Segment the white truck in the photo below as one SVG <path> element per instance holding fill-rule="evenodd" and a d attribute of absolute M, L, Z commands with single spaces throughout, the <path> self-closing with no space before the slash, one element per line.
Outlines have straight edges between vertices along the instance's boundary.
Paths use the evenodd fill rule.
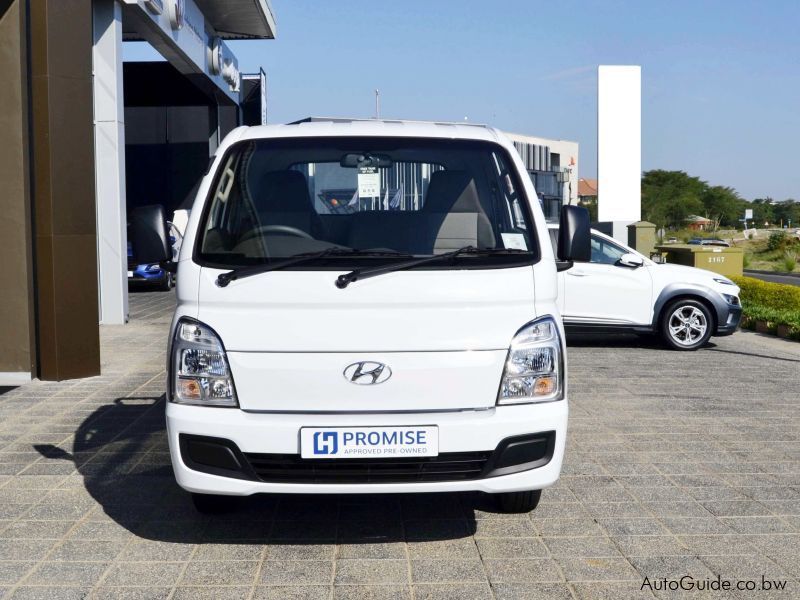
<path fill-rule="evenodd" d="M 224 510 L 226 497 L 266 493 L 383 493 L 476 490 L 496 495 L 505 511 L 529 511 L 537 505 L 541 491 L 559 478 L 566 438 L 567 418 L 566 358 L 562 323 L 557 304 L 557 271 L 589 259 L 589 225 L 586 210 L 567 206 L 562 213 L 558 260 L 554 254 L 536 194 L 514 147 L 500 132 L 483 126 L 403 122 L 355 121 L 238 128 L 226 136 L 199 188 L 177 263 L 162 263 L 177 273 L 177 306 L 169 336 L 166 420 L 172 461 L 177 482 L 192 494 L 199 511 Z M 160 207 L 143 207 L 132 218 L 132 234 L 149 261 L 169 261 Z"/>

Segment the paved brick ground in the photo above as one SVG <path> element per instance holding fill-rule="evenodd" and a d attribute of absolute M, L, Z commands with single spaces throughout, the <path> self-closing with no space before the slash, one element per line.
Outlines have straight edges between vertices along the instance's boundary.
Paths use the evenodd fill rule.
<path fill-rule="evenodd" d="M 692 354 L 670 352 L 636 338 L 571 340 L 571 418 L 565 474 L 532 515 L 500 516 L 478 495 L 359 497 L 274 497 L 251 499 L 226 518 L 198 517 L 172 479 L 164 433 L 162 393 L 165 333 L 171 310 L 171 293 L 132 294 L 132 323 L 125 327 L 104 327 L 102 333 L 103 376 L 61 383 L 34 383 L 0 395 L 0 595 L 16 598 L 562 598 L 654 597 L 641 582 L 692 575 L 698 578 L 788 579 L 786 592 L 750 592 L 757 598 L 800 597 L 800 345 L 746 333 L 716 340 L 714 346 Z M 693 593 L 692 597 L 743 597 L 748 594 Z"/>

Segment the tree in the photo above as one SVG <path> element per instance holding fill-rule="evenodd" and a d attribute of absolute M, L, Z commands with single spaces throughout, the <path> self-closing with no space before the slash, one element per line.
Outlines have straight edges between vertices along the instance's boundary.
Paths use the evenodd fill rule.
<path fill-rule="evenodd" d="M 775 224 L 795 227 L 800 226 L 800 204 L 791 198 L 786 200 L 772 205 L 774 222 Z"/>
<path fill-rule="evenodd" d="M 644 173 L 642 180 L 642 210 L 643 218 L 654 223 L 660 228 L 669 226 L 676 227 L 681 227 L 689 215 L 702 213 L 705 209 L 701 199 L 708 188 L 705 182 L 682 171 L 651 170 Z"/>
<path fill-rule="evenodd" d="M 748 208 L 753 208 L 753 223 L 755 227 L 763 227 L 766 223 L 773 224 L 775 217 L 771 198 L 759 199 L 754 200 Z"/>
<path fill-rule="evenodd" d="M 743 213 L 745 203 L 733 188 L 721 186 L 715 186 L 711 187 L 707 187 L 700 197 L 704 208 L 705 216 L 714 222 L 714 231 L 718 228 L 720 224 L 736 226 L 738 219 Z"/>

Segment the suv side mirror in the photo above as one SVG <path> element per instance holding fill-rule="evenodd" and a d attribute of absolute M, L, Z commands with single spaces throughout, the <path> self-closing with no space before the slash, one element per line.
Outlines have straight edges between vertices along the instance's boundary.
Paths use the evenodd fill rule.
<path fill-rule="evenodd" d="M 149 205 L 132 209 L 130 216 L 129 234 L 134 256 L 139 263 L 159 263 L 170 261 L 172 257 L 164 211 L 162 205 Z"/>
<path fill-rule="evenodd" d="M 590 219 L 588 210 L 577 206 L 567 205 L 562 207 L 560 217 L 557 259 L 557 271 L 563 271 L 572 267 L 574 262 L 589 262 L 591 258 L 590 225 Z"/>
<path fill-rule="evenodd" d="M 644 266 L 644 260 L 639 256 L 635 254 L 631 253 L 627 253 L 622 255 L 619 259 L 619 264 L 626 267 L 636 268 Z"/>

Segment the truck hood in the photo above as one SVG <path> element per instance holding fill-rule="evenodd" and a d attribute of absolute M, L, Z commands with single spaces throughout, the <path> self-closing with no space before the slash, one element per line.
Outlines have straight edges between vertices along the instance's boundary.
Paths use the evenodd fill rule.
<path fill-rule="evenodd" d="M 535 318 L 533 271 L 531 267 L 446 271 L 403 271 L 358 281 L 341 290 L 333 284 L 340 271 L 275 271 L 231 282 L 226 288 L 216 287 L 215 280 L 220 271 L 204 269 L 200 276 L 198 318 L 217 331 L 226 349 L 241 409 L 250 411 L 363 412 L 484 409 L 494 407 L 510 341 L 520 327 Z M 352 375 L 356 368 L 374 369 L 378 365 L 385 380 L 378 385 L 353 385 Z"/>
<path fill-rule="evenodd" d="M 535 318 L 533 267 L 459 270 L 420 270 L 396 272 L 356 282 L 342 290 L 333 284 L 340 271 L 274 271 L 231 282 L 227 287 L 219 288 L 214 281 L 222 270 L 206 268 L 201 269 L 198 294 L 198 318 L 217 331 L 229 352 L 334 352 L 506 350 L 516 330 Z"/>

